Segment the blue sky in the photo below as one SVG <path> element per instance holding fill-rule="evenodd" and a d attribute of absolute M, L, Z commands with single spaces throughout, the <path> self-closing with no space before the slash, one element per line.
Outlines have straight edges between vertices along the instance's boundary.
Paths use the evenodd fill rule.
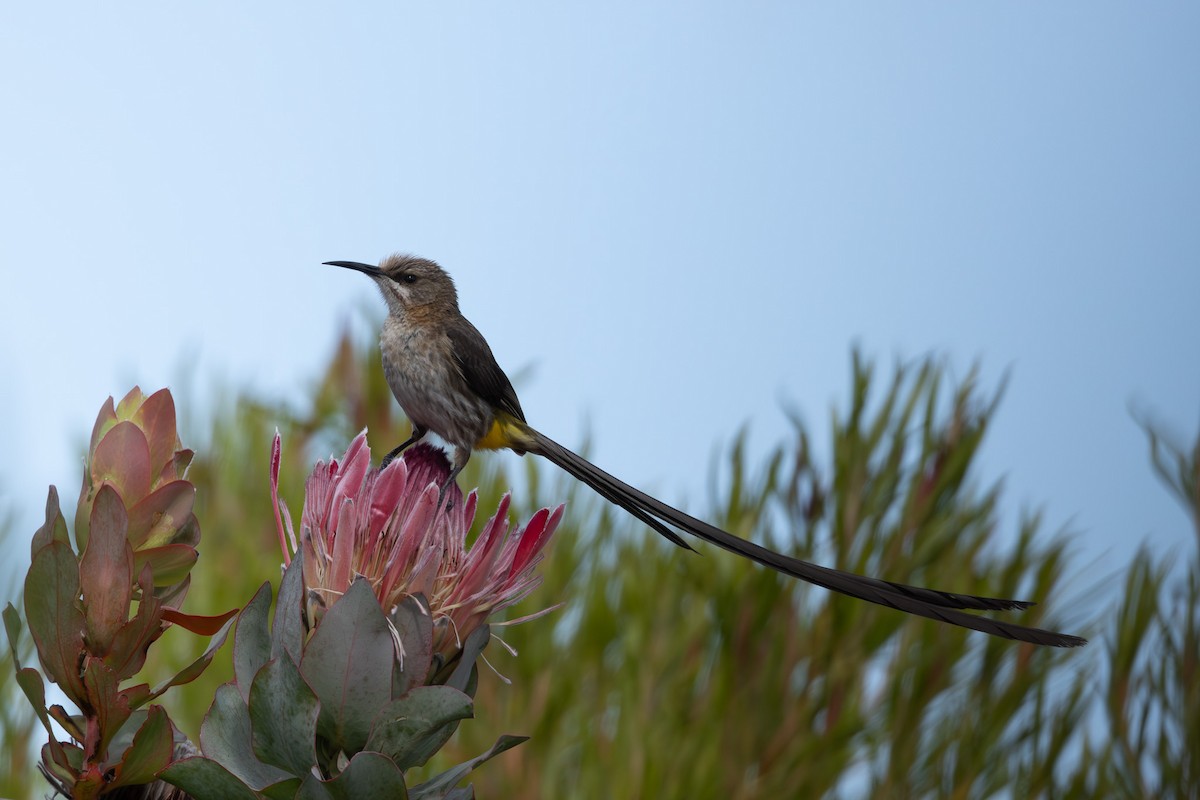
<path fill-rule="evenodd" d="M 0 500 L 31 533 L 50 482 L 73 499 L 79 479 L 78 450 L 103 399 L 131 386 L 243 384 L 276 398 L 306 387 L 342 325 L 378 299 L 365 277 L 319 264 L 332 258 L 372 262 L 399 249 L 438 259 L 458 280 L 462 305 L 510 373 L 528 372 L 518 387 L 530 422 L 569 445 L 591 430 L 595 460 L 622 477 L 673 500 L 702 502 L 712 450 L 747 421 L 759 453 L 789 433 L 784 404 L 800 409 L 823 443 L 831 406 L 846 400 L 852 345 L 882 362 L 938 353 L 960 377 L 979 359 L 987 387 L 1012 374 L 978 477 L 1005 480 L 1008 526 L 1022 507 L 1043 507 L 1050 530 L 1066 525 L 1077 532 L 1081 562 L 1116 570 L 1142 540 L 1162 549 L 1192 547 L 1185 517 L 1152 476 L 1130 403 L 1151 412 L 1184 438 L 1200 422 L 1200 49 L 1200 5 L 1185 3 L 787 3 L 423 4 L 213 3 L 191 6 L 145 2 L 61 9 L 47 4 L 7 4 L 0 12 L 0 266 L 0 371 Z"/>

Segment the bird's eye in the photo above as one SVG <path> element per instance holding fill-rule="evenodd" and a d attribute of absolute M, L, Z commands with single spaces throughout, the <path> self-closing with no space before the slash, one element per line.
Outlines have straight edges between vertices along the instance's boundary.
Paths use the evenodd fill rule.
<path fill-rule="evenodd" d="M 400 276 L 400 280 L 404 283 L 409 284 L 414 284 L 417 280 L 417 275 L 409 273 L 405 273 Z"/>

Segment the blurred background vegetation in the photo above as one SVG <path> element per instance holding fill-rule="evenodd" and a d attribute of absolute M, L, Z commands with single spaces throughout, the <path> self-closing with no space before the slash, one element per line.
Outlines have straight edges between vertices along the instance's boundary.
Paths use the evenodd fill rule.
<path fill-rule="evenodd" d="M 748 461 L 743 433 L 721 444 L 706 505 L 689 509 L 742 536 L 763 540 L 790 554 L 866 574 L 951 591 L 1039 600 L 1020 621 L 1092 637 L 1084 650 L 1065 651 L 1014 644 L 830 594 L 706 547 L 701 556 L 678 550 L 567 479 L 528 459 L 507 473 L 499 458 L 475 457 L 459 483 L 480 489 L 479 526 L 511 486 L 516 518 L 566 500 L 568 513 L 543 565 L 544 586 L 512 611 L 514 617 L 560 602 L 560 611 L 527 624 L 498 630 L 518 657 L 493 644 L 485 654 L 497 672 L 481 674 L 474 725 L 463 726 L 431 771 L 483 751 L 503 732 L 533 737 L 472 775 L 480 798 L 1027 797 L 1197 797 L 1200 785 L 1200 447 L 1169 441 L 1144 422 L 1153 467 L 1179 501 L 1196 536 L 1187 549 L 1164 554 L 1145 548 L 1122 575 L 1090 576 L 1086 539 L 1047 529 L 1031 514 L 1013 532 L 1000 527 L 1001 488 L 971 468 L 1001 394 L 978 386 L 973 378 L 948 386 L 942 366 L 930 359 L 884 371 L 855 357 L 851 406 L 833 412 L 831 454 L 814 454 L 802 423 L 760 463 Z M 376 346 L 343 334 L 304 407 L 267 403 L 238 391 L 221 398 L 192 398 L 175 386 L 183 444 L 198 451 L 190 471 L 203 535 L 186 611 L 211 614 L 246 603 L 262 580 L 279 581 L 280 560 L 267 483 L 271 436 L 278 427 L 284 439 L 281 493 L 297 516 L 313 460 L 341 451 L 356 432 L 368 426 L 376 458 L 409 433 L 381 375 Z M 0 655 L 0 797 L 43 797 L 47 788 L 31 766 L 35 722 L 15 685 L 7 646 Z M 170 716 L 193 739 L 216 686 L 231 678 L 229 645 L 200 681 L 167 694 Z M 151 682 L 194 659 L 204 642 L 167 632 L 144 670 Z M 1124 583 L 1119 602 L 1109 607 L 1095 598 L 1107 580 Z M 25 539 L 32 531 L 15 531 L 0 514 L 0 535 Z M 75 476 L 64 476 L 63 500 L 73 497 Z"/>

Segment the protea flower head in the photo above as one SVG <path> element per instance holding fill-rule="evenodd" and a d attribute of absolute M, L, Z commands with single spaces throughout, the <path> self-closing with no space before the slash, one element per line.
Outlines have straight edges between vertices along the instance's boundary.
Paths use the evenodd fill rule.
<path fill-rule="evenodd" d="M 523 599 L 541 582 L 534 570 L 561 519 L 564 507 L 538 510 L 524 526 L 511 533 L 507 517 L 510 496 L 506 494 L 470 549 L 465 542 L 476 512 L 477 494 L 473 490 L 464 500 L 458 486 L 450 486 L 439 508 L 439 492 L 451 469 L 443 452 L 424 444 L 416 444 L 382 470 L 373 470 L 365 430 L 352 441 L 342 458 L 318 462 L 307 481 L 298 542 L 287 507 L 277 498 L 281 438 L 275 437 L 271 465 L 271 490 L 277 513 L 277 526 L 285 564 L 297 553 L 302 557 L 309 624 L 317 625 L 324 610 L 344 594 L 359 575 L 368 579 L 385 613 L 392 613 L 408 596 L 423 595 L 434 622 L 433 652 L 448 662 L 471 632 L 483 625 L 491 615 Z M 526 621 L 548 610 L 516 620 Z"/>

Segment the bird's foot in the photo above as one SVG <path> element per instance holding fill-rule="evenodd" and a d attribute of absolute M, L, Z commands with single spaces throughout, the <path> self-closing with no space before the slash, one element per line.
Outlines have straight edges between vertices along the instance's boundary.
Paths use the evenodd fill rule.
<path fill-rule="evenodd" d="M 450 512 L 454 506 L 454 501 L 452 496 L 448 496 L 448 489 L 455 484 L 453 475 L 440 487 L 436 509 L 440 509 L 444 500 L 446 504 L 445 508 L 446 512 Z"/>

